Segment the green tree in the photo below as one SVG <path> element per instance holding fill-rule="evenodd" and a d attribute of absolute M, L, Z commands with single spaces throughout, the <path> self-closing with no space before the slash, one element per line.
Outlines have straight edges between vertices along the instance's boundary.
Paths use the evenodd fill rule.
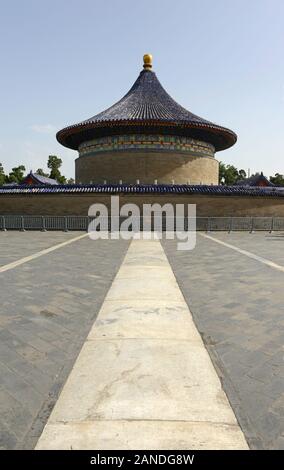
<path fill-rule="evenodd" d="M 245 170 L 241 169 L 240 171 L 239 169 L 239 179 L 241 180 L 246 178 L 247 176 Z"/>
<path fill-rule="evenodd" d="M 54 178 L 61 184 L 66 184 L 66 177 L 62 175 L 61 174 L 58 178 Z"/>
<path fill-rule="evenodd" d="M 23 179 L 25 175 L 25 172 L 26 170 L 24 165 L 20 165 L 20 166 L 12 168 L 12 171 L 11 171 L 6 179 L 8 183 L 20 183 Z"/>
<path fill-rule="evenodd" d="M 38 170 L 37 168 L 36 174 L 40 175 L 41 176 L 47 177 L 49 176 L 47 172 L 46 174 L 43 169 L 39 168 Z"/>
<path fill-rule="evenodd" d="M 220 184 L 231 185 L 235 184 L 238 181 L 246 178 L 246 174 L 245 170 L 241 169 L 242 170 L 238 170 L 235 166 L 227 164 L 227 165 L 220 161 L 219 166 L 219 182 Z"/>
<path fill-rule="evenodd" d="M 73 178 L 69 178 L 67 181 L 67 184 L 74 184 L 75 182 Z"/>
<path fill-rule="evenodd" d="M 274 177 L 272 176 L 270 176 L 270 181 L 277 186 L 284 186 L 284 176 L 282 174 L 276 173 Z"/>
<path fill-rule="evenodd" d="M 66 183 L 66 179 L 65 176 L 61 175 L 60 168 L 62 164 L 62 159 L 58 157 L 55 155 L 50 155 L 48 159 L 48 163 L 47 165 L 50 170 L 51 170 L 50 173 L 49 177 L 58 181 L 59 183 L 64 184 Z"/>
<path fill-rule="evenodd" d="M 219 167 L 219 182 L 226 185 L 230 185 L 234 184 L 237 180 L 239 175 L 238 173 L 238 169 L 232 165 L 225 165 L 224 163 L 220 162 Z"/>
<path fill-rule="evenodd" d="M 221 184 L 225 183 L 226 167 L 226 166 L 223 162 L 219 162 L 219 184 Z"/>
<path fill-rule="evenodd" d="M 4 170 L 2 163 L 0 163 L 0 186 L 1 186 L 5 183 L 6 179 L 5 173 Z"/>

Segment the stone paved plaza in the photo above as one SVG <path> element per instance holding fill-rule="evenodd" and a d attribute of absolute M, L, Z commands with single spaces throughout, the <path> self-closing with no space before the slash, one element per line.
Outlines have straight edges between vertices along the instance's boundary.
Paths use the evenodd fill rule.
<path fill-rule="evenodd" d="M 0 349 L 0 448 L 33 448 L 39 436 L 62 387 L 78 354 L 125 254 L 128 243 L 121 241 L 99 241 L 94 244 L 88 237 L 1 274 Z M 78 236 L 78 233 L 41 232 L 7 232 L 0 234 L 1 256 L 2 264 L 18 259 Z"/>
<path fill-rule="evenodd" d="M 197 234 L 197 246 L 192 252 L 177 251 L 175 240 L 162 240 L 162 246 L 184 297 L 218 374 L 233 410 L 251 448 L 258 449 L 284 449 L 284 317 L 283 313 L 284 297 L 283 287 L 284 273 L 284 236 L 280 233 L 223 233 Z M 0 311 L 0 449 L 34 448 L 109 290 L 129 248 L 128 241 L 105 240 L 91 241 L 87 236 L 3 272 L 0 267 L 1 304 Z M 3 266 L 77 237 L 82 233 L 40 232 L 2 232 L 0 236 L 0 264 Z M 260 257 L 255 260 L 244 252 Z M 172 331 L 175 336 L 175 324 L 173 319 Z M 231 246 L 220 244 L 216 240 Z"/>
<path fill-rule="evenodd" d="M 189 306 L 195 322 L 222 380 L 224 388 L 251 447 L 258 449 L 284 449 L 284 293 L 283 289 L 284 273 L 217 243 L 198 234 L 196 249 L 190 252 L 176 251 L 175 242 L 165 241 L 164 247 L 181 289 Z M 234 233 L 228 234 L 223 232 L 210 234 L 214 238 L 274 262 L 284 267 L 284 235 L 277 233 Z"/>

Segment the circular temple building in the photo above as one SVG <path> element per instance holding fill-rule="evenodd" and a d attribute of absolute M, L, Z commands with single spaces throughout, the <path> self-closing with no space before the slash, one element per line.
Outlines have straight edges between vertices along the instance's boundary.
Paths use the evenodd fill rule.
<path fill-rule="evenodd" d="M 236 134 L 227 128 L 222 127 L 195 115 L 178 104 L 164 89 L 152 69 L 152 56 L 147 54 L 144 57 L 144 68 L 128 93 L 118 102 L 106 110 L 82 122 L 63 129 L 57 133 L 57 139 L 63 146 L 79 151 L 79 156 L 76 160 L 76 169 L 75 173 L 76 183 L 115 184 L 121 183 L 132 184 L 191 184 L 218 185 L 218 162 L 215 158 L 215 152 L 231 147 L 237 140 Z"/>

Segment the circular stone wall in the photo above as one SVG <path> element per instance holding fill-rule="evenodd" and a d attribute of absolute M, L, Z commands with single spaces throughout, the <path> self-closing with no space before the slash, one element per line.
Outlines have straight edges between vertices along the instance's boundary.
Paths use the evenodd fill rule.
<path fill-rule="evenodd" d="M 185 137 L 154 135 L 124 135 L 119 136 L 110 136 L 96 139 L 82 144 L 79 148 L 79 157 L 76 161 L 76 183 L 101 183 L 105 182 L 116 184 L 120 182 L 134 184 L 138 181 L 142 184 L 153 184 L 156 179 L 158 183 L 193 184 L 218 184 L 218 163 L 214 157 L 215 148 L 210 144 Z"/>

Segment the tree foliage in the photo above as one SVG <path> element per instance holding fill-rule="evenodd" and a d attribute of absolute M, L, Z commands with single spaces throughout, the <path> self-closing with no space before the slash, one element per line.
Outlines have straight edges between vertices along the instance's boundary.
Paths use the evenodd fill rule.
<path fill-rule="evenodd" d="M 69 177 L 68 181 L 65 176 L 61 174 L 60 169 L 62 165 L 62 159 L 55 155 L 50 155 L 48 158 L 47 167 L 50 171 L 46 171 L 39 167 L 35 173 L 45 177 L 49 177 L 56 180 L 62 184 L 68 183 L 69 184 L 74 184 L 74 179 Z M 24 178 L 26 174 L 26 169 L 24 165 L 20 165 L 16 167 L 12 168 L 9 174 L 5 173 L 2 163 L 0 163 L 0 186 L 11 183 L 19 184 Z"/>
<path fill-rule="evenodd" d="M 277 186 L 284 186 L 284 175 L 277 173 L 276 172 L 275 176 L 270 176 L 270 181 L 273 183 Z"/>
<path fill-rule="evenodd" d="M 2 163 L 0 163 L 0 186 L 2 186 L 5 182 L 5 180 L 6 182 L 5 177 L 6 179 L 4 169 Z"/>
<path fill-rule="evenodd" d="M 42 168 L 38 168 L 40 169 L 37 169 L 36 174 L 37 174 L 44 177 L 49 177 L 49 174 L 45 172 L 44 171 Z"/>
<path fill-rule="evenodd" d="M 58 157 L 55 155 L 50 155 L 48 159 L 47 167 L 51 170 L 50 173 L 49 177 L 58 181 L 59 183 L 64 184 L 66 183 L 66 179 L 65 176 L 61 175 L 60 168 L 62 165 L 62 159 Z"/>
<path fill-rule="evenodd" d="M 238 170 L 235 166 L 227 164 L 220 162 L 219 165 L 219 183 L 222 184 L 228 185 L 232 185 L 241 180 L 245 178 L 246 178 L 246 174 L 245 170 L 242 169 Z"/>
<path fill-rule="evenodd" d="M 12 168 L 12 170 L 6 178 L 8 184 L 9 183 L 20 183 L 24 178 L 26 169 L 24 165 L 20 165 L 20 166 Z"/>

